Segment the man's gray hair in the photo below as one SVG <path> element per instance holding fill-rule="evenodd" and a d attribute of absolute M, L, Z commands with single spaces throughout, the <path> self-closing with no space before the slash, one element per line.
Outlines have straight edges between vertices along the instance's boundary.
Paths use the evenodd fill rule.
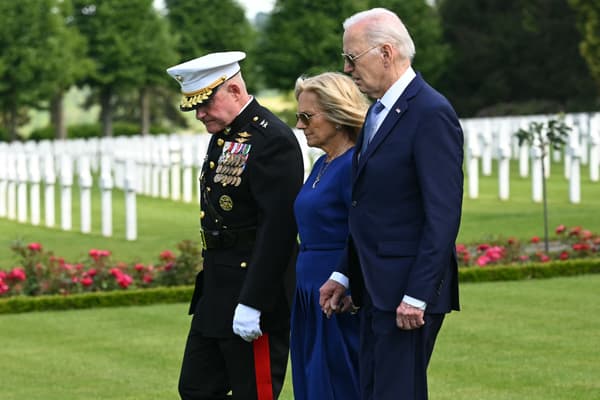
<path fill-rule="evenodd" d="M 389 43 L 397 49 L 402 57 L 412 60 L 415 54 L 415 45 L 407 29 L 398 16 L 393 12 L 384 8 L 375 8 L 357 13 L 346 19 L 343 24 L 344 31 L 357 23 L 364 22 L 366 25 L 365 33 L 367 42 L 373 46 L 384 43 Z"/>

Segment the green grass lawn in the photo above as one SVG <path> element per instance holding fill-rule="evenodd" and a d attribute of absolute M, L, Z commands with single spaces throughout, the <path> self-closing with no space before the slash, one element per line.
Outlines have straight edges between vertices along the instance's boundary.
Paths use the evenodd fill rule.
<path fill-rule="evenodd" d="M 153 262 L 163 248 L 174 250 L 177 243 L 185 239 L 198 240 L 198 208 L 195 202 L 191 204 L 141 196 L 137 196 L 138 230 L 138 240 L 130 242 L 125 240 L 124 194 L 118 190 L 113 193 L 113 238 L 106 238 L 101 235 L 101 212 L 99 190 L 93 190 L 92 234 L 79 234 L 79 194 L 76 187 L 73 191 L 73 230 L 68 232 L 60 230 L 60 195 L 56 195 L 56 228 L 51 229 L 0 219 L 0 268 L 6 268 L 13 265 L 15 260 L 9 248 L 10 242 L 16 239 L 23 239 L 28 242 L 41 242 L 45 248 L 70 261 L 75 261 L 85 256 L 90 247 L 111 250 L 115 260 Z M 513 161 L 511 172 L 511 193 L 509 201 L 499 201 L 498 196 L 498 185 L 496 173 L 490 177 L 480 177 L 480 195 L 478 199 L 464 199 L 463 215 L 458 241 L 472 243 L 499 237 L 514 237 L 526 240 L 535 235 L 543 236 L 543 205 L 531 201 L 531 180 L 518 178 L 518 163 Z M 549 223 L 551 232 L 560 224 L 571 226 L 579 225 L 596 233 L 600 232 L 600 182 L 590 182 L 588 168 L 582 167 L 581 204 L 569 204 L 568 183 L 563 176 L 562 164 L 553 164 L 551 177 L 548 182 Z M 464 187 L 468 188 L 468 176 Z"/>
<path fill-rule="evenodd" d="M 437 343 L 430 367 L 430 398 L 437 400 L 549 400 L 596 400 L 600 391 L 600 335 L 600 307 L 597 300 L 600 275 L 529 281 L 464 284 L 461 289 L 463 311 L 448 316 Z M 92 400 L 177 399 L 177 382 L 182 353 L 189 323 L 185 304 L 22 314 L 0 316 L 0 399 L 5 400 Z M 281 400 L 293 399 L 289 374 Z"/>

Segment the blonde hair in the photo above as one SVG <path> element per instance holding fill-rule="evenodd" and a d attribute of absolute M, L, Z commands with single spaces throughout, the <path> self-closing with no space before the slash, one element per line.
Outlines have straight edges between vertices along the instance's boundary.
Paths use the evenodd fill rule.
<path fill-rule="evenodd" d="M 350 139 L 355 142 L 359 132 L 364 122 L 365 116 L 369 106 L 369 102 L 365 96 L 348 76 L 337 72 L 327 72 L 311 77 L 301 77 L 297 79 L 295 87 L 295 97 L 297 101 L 301 93 L 305 91 L 314 93 L 317 98 L 318 105 L 329 121 L 344 128 L 348 133 Z"/>

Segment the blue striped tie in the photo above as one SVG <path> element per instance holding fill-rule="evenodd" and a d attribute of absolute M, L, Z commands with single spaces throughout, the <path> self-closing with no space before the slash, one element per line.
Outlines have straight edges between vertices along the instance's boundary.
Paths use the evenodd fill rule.
<path fill-rule="evenodd" d="M 386 107 L 378 100 L 373 106 L 367 116 L 364 127 L 364 136 L 361 150 L 361 154 L 364 154 L 375 133 L 375 125 L 378 114 Z"/>

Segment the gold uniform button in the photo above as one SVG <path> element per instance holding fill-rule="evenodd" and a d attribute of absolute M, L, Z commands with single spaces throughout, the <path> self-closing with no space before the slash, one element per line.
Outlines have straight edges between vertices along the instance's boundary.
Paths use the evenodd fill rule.
<path fill-rule="evenodd" d="M 219 147 L 223 146 L 224 142 L 224 140 L 220 138 L 217 140 L 217 144 Z"/>
<path fill-rule="evenodd" d="M 255 122 L 258 121 L 259 117 L 258 116 L 254 116 L 256 117 L 253 117 L 253 121 Z"/>
<path fill-rule="evenodd" d="M 211 191 L 211 187 L 206 187 L 206 191 L 209 192 Z"/>
<path fill-rule="evenodd" d="M 210 161 L 209 165 L 210 169 L 214 169 L 215 167 L 215 163 L 212 161 Z"/>
<path fill-rule="evenodd" d="M 247 264 L 246 262 L 242 262 L 240 265 L 241 268 L 247 268 Z"/>
<path fill-rule="evenodd" d="M 200 213 L 200 217 L 202 220 L 205 216 L 205 213 L 206 212 L 202 211 Z"/>

